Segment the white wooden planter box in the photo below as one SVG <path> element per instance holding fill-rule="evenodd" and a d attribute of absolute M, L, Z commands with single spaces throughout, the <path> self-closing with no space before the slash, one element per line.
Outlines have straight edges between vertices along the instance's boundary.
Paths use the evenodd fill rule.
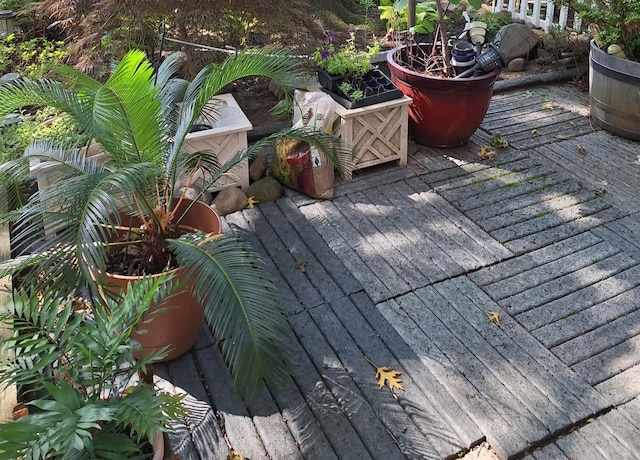
<path fill-rule="evenodd" d="M 408 106 L 412 102 L 411 98 L 405 96 L 401 98 L 356 109 L 347 109 L 337 104 L 335 108 L 338 118 L 335 124 L 335 132 L 352 151 L 353 159 L 352 168 L 346 172 L 346 180 L 351 180 L 353 171 L 392 161 L 397 161 L 399 166 L 405 166 L 407 162 L 408 132 Z"/>
<path fill-rule="evenodd" d="M 254 128 L 231 94 L 224 94 L 213 97 L 209 103 L 216 111 L 215 120 L 211 129 L 191 133 L 186 136 L 187 141 L 186 148 L 187 152 L 194 152 L 204 150 L 212 151 L 216 154 L 221 165 L 226 162 L 240 152 L 246 149 L 248 145 L 247 138 L 247 132 Z M 238 186 L 247 192 L 249 185 L 249 167 L 247 159 L 232 169 L 209 190 L 214 192 L 229 187 Z M 211 125 L 211 121 L 201 119 L 196 122 Z M 197 180 L 201 181 L 205 178 L 201 175 Z"/>

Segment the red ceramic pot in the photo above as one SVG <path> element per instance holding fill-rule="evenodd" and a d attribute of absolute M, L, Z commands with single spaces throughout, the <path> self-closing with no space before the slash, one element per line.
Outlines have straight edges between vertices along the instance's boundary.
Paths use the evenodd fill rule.
<path fill-rule="evenodd" d="M 451 148 L 465 144 L 481 123 L 488 109 L 492 95 L 494 82 L 502 69 L 497 69 L 488 74 L 476 77 L 455 79 L 430 76 L 409 70 L 396 62 L 395 57 L 405 55 L 408 48 L 403 46 L 386 54 L 392 82 L 407 96 L 413 100 L 409 107 L 409 125 L 411 137 L 418 143 L 434 147 Z"/>

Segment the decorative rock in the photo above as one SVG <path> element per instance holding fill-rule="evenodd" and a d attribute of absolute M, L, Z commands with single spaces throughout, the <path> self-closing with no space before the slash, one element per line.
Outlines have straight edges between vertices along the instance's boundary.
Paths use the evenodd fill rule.
<path fill-rule="evenodd" d="M 255 201 L 259 204 L 274 201 L 278 199 L 282 196 L 283 190 L 282 186 L 274 177 L 266 177 L 259 180 L 250 185 L 248 193 L 248 197 L 254 197 Z"/>
<path fill-rule="evenodd" d="M 252 161 L 249 167 L 249 176 L 251 181 L 254 182 L 262 178 L 267 170 L 267 153 L 261 153 Z"/>
<path fill-rule="evenodd" d="M 533 50 L 537 48 L 539 44 L 539 38 L 537 34 L 532 31 L 529 27 L 523 24 L 517 24 L 513 23 L 502 27 L 499 31 L 494 41 L 500 43 L 500 48 L 505 55 L 508 61 L 520 57 L 527 58 Z"/>
<path fill-rule="evenodd" d="M 240 189 L 236 187 L 229 187 L 220 191 L 213 200 L 212 204 L 212 208 L 216 211 L 218 215 L 223 216 L 244 209 L 247 204 L 247 195 Z"/>
<path fill-rule="evenodd" d="M 518 72 L 523 70 L 525 66 L 525 59 L 520 57 L 521 58 L 516 58 L 512 60 L 508 63 L 507 70 L 510 72 Z"/>
<path fill-rule="evenodd" d="M 184 196 L 184 197 L 192 200 L 197 199 L 207 204 L 210 204 L 212 199 L 212 194 L 206 190 L 201 196 L 202 188 L 195 186 L 189 187 L 191 188 L 180 187 L 177 191 L 178 196 Z"/>

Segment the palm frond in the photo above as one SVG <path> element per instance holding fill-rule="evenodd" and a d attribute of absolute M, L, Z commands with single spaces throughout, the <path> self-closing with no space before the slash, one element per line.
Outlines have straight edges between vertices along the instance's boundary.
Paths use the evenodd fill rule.
<path fill-rule="evenodd" d="M 205 316 L 212 329 L 214 336 L 220 343 L 222 353 L 233 375 L 236 392 L 242 397 L 248 400 L 255 396 L 263 380 L 277 384 L 287 372 L 288 365 L 282 360 L 278 345 L 288 332 L 281 307 L 278 303 L 270 276 L 263 262 L 247 243 L 232 235 L 210 235 L 198 233 L 185 235 L 169 242 L 181 265 L 186 268 L 188 279 L 192 280 L 194 294 L 205 303 Z"/>

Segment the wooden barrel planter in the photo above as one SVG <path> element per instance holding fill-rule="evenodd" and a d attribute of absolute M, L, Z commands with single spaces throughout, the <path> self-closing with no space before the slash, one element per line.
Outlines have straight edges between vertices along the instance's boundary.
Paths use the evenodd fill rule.
<path fill-rule="evenodd" d="M 589 86 L 591 106 L 591 115 L 594 123 L 607 131 L 620 136 L 634 140 L 640 140 L 640 63 L 611 56 L 601 49 L 592 40 L 590 51 L 590 65 Z"/>

